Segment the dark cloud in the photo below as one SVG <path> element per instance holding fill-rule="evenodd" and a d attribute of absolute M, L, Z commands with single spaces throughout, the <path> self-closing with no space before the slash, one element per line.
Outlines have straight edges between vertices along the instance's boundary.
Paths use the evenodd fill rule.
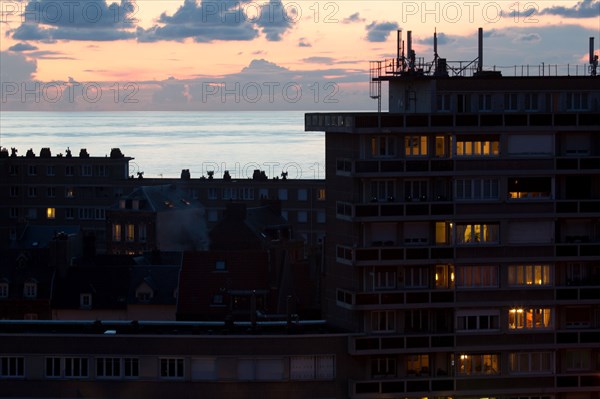
<path fill-rule="evenodd" d="M 539 42 L 541 41 L 541 36 L 537 33 L 523 33 L 523 34 L 516 35 L 512 42 L 522 42 L 526 43 Z"/>
<path fill-rule="evenodd" d="M 366 26 L 367 34 L 367 40 L 370 42 L 382 42 L 386 41 L 391 31 L 395 31 L 399 28 L 398 24 L 394 22 L 383 22 L 379 23 L 377 22 L 373 22 Z"/>
<path fill-rule="evenodd" d="M 298 46 L 301 47 L 312 47 L 312 45 L 306 40 L 307 39 L 303 37 L 299 39 Z"/>
<path fill-rule="evenodd" d="M 67 1 L 61 2 L 53 0 L 31 0 L 26 4 L 23 14 L 23 23 L 17 28 L 6 32 L 17 40 L 28 40 L 52 43 L 58 40 L 109 41 L 133 38 L 135 33 L 131 29 L 136 22 L 133 16 L 137 10 L 137 5 L 129 0 L 123 0 L 119 3 L 108 3 L 104 0 L 91 0 Z"/>
<path fill-rule="evenodd" d="M 0 82 L 25 82 L 33 80 L 33 75 L 37 70 L 37 61 L 29 59 L 20 53 L 12 52 L 0 51 L 0 65 L 3 65 L 0 69 Z"/>
<path fill-rule="evenodd" d="M 18 43 L 8 48 L 9 51 L 20 52 L 37 50 L 39 48 L 28 43 Z"/>
<path fill-rule="evenodd" d="M 579 2 L 575 5 L 571 7 L 557 6 L 553 6 L 546 9 L 541 10 L 540 13 L 542 15 L 556 15 L 571 18 L 600 18 L 600 0 L 584 0 Z"/>
<path fill-rule="evenodd" d="M 365 19 L 360 17 L 359 12 L 357 12 L 353 14 L 342 20 L 342 23 L 346 24 L 353 23 L 358 23 L 367 21 Z"/>
<path fill-rule="evenodd" d="M 185 0 L 173 15 L 162 14 L 158 20 L 159 24 L 148 29 L 138 28 L 137 37 L 140 42 L 153 42 L 163 40 L 182 41 L 190 37 L 197 42 L 211 42 L 217 40 L 232 40 L 245 41 L 255 39 L 261 31 L 269 41 L 279 41 L 284 33 L 289 29 L 296 16 L 288 14 L 295 9 L 285 7 L 280 0 L 271 0 L 267 3 L 260 4 L 246 0 L 241 2 L 218 0 L 208 0 L 198 3 L 193 0 Z"/>
<path fill-rule="evenodd" d="M 310 63 L 331 64 L 335 63 L 335 59 L 331 57 L 324 57 L 315 56 L 311 57 L 305 58 L 302 61 L 306 63 Z"/>
<path fill-rule="evenodd" d="M 453 37 L 448 35 L 442 32 L 438 32 L 437 35 L 437 39 L 438 45 L 445 45 L 450 44 L 456 41 L 457 40 Z M 412 40 L 416 43 L 425 45 L 429 45 L 433 47 L 433 34 L 431 37 L 419 38 L 415 40 L 414 39 Z"/>

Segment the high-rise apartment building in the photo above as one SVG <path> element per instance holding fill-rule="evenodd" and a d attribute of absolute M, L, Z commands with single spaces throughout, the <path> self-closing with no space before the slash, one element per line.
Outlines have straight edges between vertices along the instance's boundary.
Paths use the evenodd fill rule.
<path fill-rule="evenodd" d="M 591 55 L 587 76 L 559 76 L 558 69 L 534 68 L 514 68 L 518 76 L 503 76 L 500 72 L 483 70 L 480 29 L 480 54 L 474 62 L 454 65 L 436 55 L 429 65 L 416 58 L 408 36 L 408 48 L 398 45 L 398 59 L 371 63 L 371 95 L 381 103 L 381 83 L 389 83 L 389 113 L 314 113 L 305 115 L 306 131 L 326 131 L 326 176 L 328 200 L 323 302 L 324 317 L 330 324 L 359 333 L 349 339 L 349 352 L 361 366 L 362 377 L 349 383 L 350 398 L 597 398 L 600 393 L 600 95 L 600 79 L 595 74 L 598 60 Z"/>

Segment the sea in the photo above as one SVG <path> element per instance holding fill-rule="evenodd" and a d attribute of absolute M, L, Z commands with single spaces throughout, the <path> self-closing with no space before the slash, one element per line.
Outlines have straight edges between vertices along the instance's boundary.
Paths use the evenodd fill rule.
<path fill-rule="evenodd" d="M 304 111 L 273 111 L 155 112 L 133 111 L 111 112 L 31 112 L 1 111 L 0 116 L 0 146 L 8 149 L 17 148 L 19 156 L 24 156 L 29 148 L 38 156 L 43 147 L 49 147 L 52 155 L 64 154 L 68 148 L 76 157 L 84 147 L 91 156 L 108 156 L 112 148 L 118 147 L 125 156 L 134 158 L 130 163 L 130 174 L 143 173 L 144 178 L 167 178 L 180 177 L 182 169 L 189 169 L 192 179 L 207 175 L 207 171 L 214 171 L 214 177 L 221 177 L 226 169 L 233 178 L 250 178 L 256 169 L 264 171 L 269 178 L 280 177 L 282 172 L 287 172 L 287 178 L 308 179 L 325 179 L 325 153 L 324 132 L 304 132 Z"/>

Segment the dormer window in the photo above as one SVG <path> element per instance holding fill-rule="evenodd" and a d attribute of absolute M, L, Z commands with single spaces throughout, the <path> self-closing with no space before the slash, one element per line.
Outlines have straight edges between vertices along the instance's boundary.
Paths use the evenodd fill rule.
<path fill-rule="evenodd" d="M 89 293 L 82 293 L 80 296 L 80 307 L 84 309 L 90 309 L 92 306 L 92 295 Z"/>
<path fill-rule="evenodd" d="M 148 283 L 144 281 L 137 287 L 136 292 L 136 297 L 139 302 L 145 303 L 149 302 L 153 299 L 154 295 L 154 292 L 152 288 Z"/>
<path fill-rule="evenodd" d="M 0 281 L 0 298 L 7 298 L 9 293 L 9 286 L 8 282 L 4 281 Z"/>
<path fill-rule="evenodd" d="M 36 298 L 37 296 L 37 283 L 34 281 L 29 281 L 24 284 L 24 288 L 23 295 L 26 298 Z"/>
<path fill-rule="evenodd" d="M 226 264 L 224 260 L 217 260 L 215 263 L 215 270 L 220 271 L 225 271 L 226 269 Z"/>

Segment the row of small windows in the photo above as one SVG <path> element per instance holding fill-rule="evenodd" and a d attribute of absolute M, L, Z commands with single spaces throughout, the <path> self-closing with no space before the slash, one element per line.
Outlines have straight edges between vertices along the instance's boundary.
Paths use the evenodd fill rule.
<path fill-rule="evenodd" d="M 395 290 L 399 288 L 427 288 L 431 286 L 437 289 L 447 289 L 455 287 L 460 289 L 479 288 L 499 288 L 500 268 L 496 265 L 483 265 L 479 266 L 463 265 L 458 266 L 446 265 L 436 265 L 434 271 L 428 266 L 406 266 L 399 269 L 392 267 L 374 267 L 364 268 L 363 272 L 364 290 L 369 291 Z M 552 266 L 547 264 L 521 264 L 521 265 L 507 265 L 507 287 L 553 286 Z M 581 275 L 580 264 L 569 264 L 567 268 L 567 279 Z"/>
<path fill-rule="evenodd" d="M 38 291 L 37 282 L 34 281 L 24 282 L 23 287 L 22 294 L 24 298 L 34 299 L 37 298 Z M 0 299 L 9 297 L 9 284 L 6 280 L 0 283 Z"/>
<path fill-rule="evenodd" d="M 50 186 L 46 187 L 40 186 L 29 186 L 25 187 L 19 186 L 10 186 L 8 191 L 9 197 L 18 197 L 25 194 L 28 198 L 33 198 L 45 196 L 47 198 L 56 198 L 59 196 L 64 196 L 64 198 L 73 198 L 77 197 L 90 199 L 95 198 L 108 198 L 109 196 L 107 187 L 74 187 Z M 113 195 L 117 196 L 122 195 L 122 189 L 116 188 Z"/>
<path fill-rule="evenodd" d="M 468 138 L 457 138 L 450 136 L 435 136 L 433 144 L 429 143 L 430 137 L 426 135 L 405 135 L 402 141 L 397 137 L 389 135 L 382 135 L 370 137 L 370 155 L 373 157 L 393 157 L 398 155 L 398 142 L 401 141 L 403 145 L 403 149 L 402 153 L 407 157 L 428 157 L 430 154 L 436 157 L 447 157 L 452 153 L 458 157 L 497 157 L 500 153 L 500 147 L 498 138 L 492 138 L 483 140 Z M 456 143 L 454 149 L 452 143 L 456 139 Z M 340 170 L 340 164 L 337 169 Z"/>
<path fill-rule="evenodd" d="M 506 199 L 516 200 L 549 199 L 553 197 L 553 182 L 551 177 L 522 178 L 509 177 L 506 182 Z M 462 178 L 453 180 L 454 200 L 498 200 L 500 196 L 499 190 L 500 180 L 496 178 Z M 434 184 L 435 192 L 431 194 L 430 182 L 425 179 L 412 179 L 403 181 L 403 193 L 406 201 L 414 201 L 447 200 L 448 191 L 444 184 Z M 366 194 L 371 202 L 392 202 L 396 200 L 399 189 L 400 182 L 394 179 L 379 179 L 370 181 Z"/>
<path fill-rule="evenodd" d="M 375 378 L 388 377 L 397 377 L 400 373 L 409 377 L 420 376 L 445 376 L 449 374 L 447 363 L 452 363 L 455 367 L 454 372 L 458 375 L 500 375 L 502 371 L 501 366 L 501 358 L 505 356 L 508 374 L 547 374 L 555 372 L 555 353 L 548 351 L 523 351 L 521 352 L 509 352 L 503 355 L 496 353 L 459 353 L 450 355 L 450 360 L 442 359 L 443 364 L 439 364 L 441 359 L 437 359 L 427 354 L 409 354 L 402 356 L 395 356 L 375 357 L 371 358 L 369 366 L 371 377 Z M 561 363 L 565 371 L 569 372 L 585 370 L 590 370 L 591 352 L 582 350 L 567 350 L 561 356 Z M 514 399 L 530 399 L 530 397 L 520 397 Z"/>
<path fill-rule="evenodd" d="M 438 112 L 448 112 L 452 111 L 452 102 L 454 97 L 456 112 L 472 112 L 474 104 L 470 101 L 475 97 L 476 101 L 477 111 L 483 112 L 498 111 L 537 111 L 542 110 L 542 104 L 545 104 L 544 110 L 551 111 L 559 99 L 550 94 L 543 96 L 538 93 L 509 93 L 499 94 L 483 93 L 473 97 L 469 94 L 456 94 L 455 97 L 451 94 L 436 94 L 436 108 Z M 588 92 L 567 92 L 562 95 L 562 108 L 571 111 L 583 111 L 589 109 L 589 96 Z"/>
<path fill-rule="evenodd" d="M 515 307 L 507 310 L 507 328 L 512 331 L 531 330 L 548 330 L 554 327 L 553 312 L 552 308 L 538 307 L 534 308 L 530 307 Z M 461 311 L 457 312 L 455 328 L 456 331 L 488 330 L 500 331 L 500 315 L 498 310 L 490 310 L 488 314 L 474 314 Z M 369 331 L 375 333 L 394 333 L 398 332 L 398 315 L 396 311 L 390 310 L 383 310 L 379 311 L 374 311 L 370 313 Z M 403 326 L 405 330 L 421 329 L 425 330 L 423 324 L 427 322 L 427 315 L 418 314 L 409 311 L 404 314 L 405 318 Z"/>
<path fill-rule="evenodd" d="M 126 224 L 112 223 L 112 240 L 115 242 L 119 242 L 123 241 L 132 242 L 136 241 L 141 242 L 146 242 L 148 238 L 147 225 L 144 223 L 136 224 Z"/>
<path fill-rule="evenodd" d="M 224 200 L 255 200 L 255 189 L 250 187 L 226 187 L 221 189 L 213 187 L 207 189 L 207 199 L 212 200 L 219 200 L 219 193 L 221 194 L 220 198 Z M 309 201 L 309 189 L 298 189 L 297 194 L 295 199 L 299 201 Z M 289 193 L 289 189 L 285 188 L 281 188 L 277 190 L 277 199 L 282 200 L 286 200 L 290 199 Z M 326 199 L 325 188 L 315 189 L 315 199 L 321 201 Z M 269 189 L 265 188 L 258 189 L 258 198 L 270 198 Z M 197 198 L 197 194 L 193 197 Z"/>
<path fill-rule="evenodd" d="M 91 176 L 104 177 L 108 176 L 108 167 L 105 165 L 98 165 L 94 166 L 90 165 L 83 165 L 79 166 L 71 165 L 66 165 L 62 170 L 65 176 L 75 176 L 76 174 L 80 176 Z M 44 167 L 39 165 L 27 165 L 27 176 L 36 176 L 40 171 L 45 169 L 45 176 L 57 176 L 57 171 L 60 167 L 53 165 L 48 165 Z M 19 175 L 19 165 L 9 165 L 9 175 L 14 176 Z"/>
<path fill-rule="evenodd" d="M 336 374 L 335 359 L 334 355 L 306 355 L 300 356 L 261 358 L 228 358 L 206 357 L 189 359 L 181 357 L 163 357 L 158 359 L 158 369 L 156 374 L 161 380 L 183 380 L 189 378 L 193 380 L 208 380 L 235 379 L 243 381 L 326 380 L 334 380 Z M 45 377 L 49 379 L 86 379 L 94 376 L 99 379 L 136 379 L 142 376 L 141 370 L 144 366 L 144 378 L 149 376 L 148 366 L 152 367 L 148 358 L 145 365 L 138 357 L 99 357 L 92 359 L 85 357 L 56 357 L 45 357 Z M 1 356 L 0 361 L 0 378 L 26 378 L 26 358 L 21 356 Z M 236 362 L 235 375 L 231 376 L 230 364 Z"/>
<path fill-rule="evenodd" d="M 55 219 L 58 217 L 57 212 L 63 212 L 62 216 L 66 219 L 75 219 L 76 217 L 81 220 L 104 220 L 106 216 L 105 209 L 103 208 L 61 208 L 49 207 L 40 209 L 36 208 L 27 208 L 11 207 L 9 210 L 9 218 L 13 219 L 23 217 L 29 220 L 38 219 L 39 215 L 38 214 L 41 209 L 45 218 L 49 220 Z"/>

